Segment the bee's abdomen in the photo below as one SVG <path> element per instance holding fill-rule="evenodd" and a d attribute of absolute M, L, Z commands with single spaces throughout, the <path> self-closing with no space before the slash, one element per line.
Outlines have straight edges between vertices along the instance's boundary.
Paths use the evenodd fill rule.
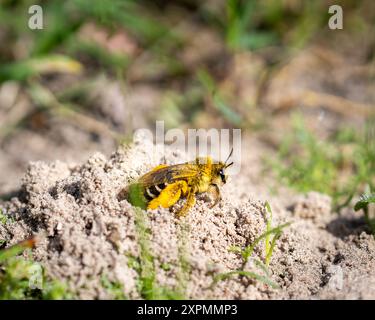
<path fill-rule="evenodd" d="M 155 185 L 145 188 L 145 190 L 144 194 L 145 198 L 149 201 L 157 197 L 158 197 L 161 192 L 166 186 L 168 184 L 164 183 L 160 183 L 162 184 Z"/>

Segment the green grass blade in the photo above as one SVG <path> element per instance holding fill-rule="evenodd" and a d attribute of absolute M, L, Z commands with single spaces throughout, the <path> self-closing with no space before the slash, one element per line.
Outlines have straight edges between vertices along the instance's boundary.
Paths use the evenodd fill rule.
<path fill-rule="evenodd" d="M 270 230 L 265 232 L 260 236 L 249 246 L 245 248 L 243 256 L 243 257 L 246 263 L 252 254 L 255 248 L 260 242 L 262 240 L 268 236 L 269 235 L 274 234 L 281 233 L 282 229 L 290 225 L 291 223 L 289 222 L 284 224 L 283 224 L 276 227 Z"/>
<path fill-rule="evenodd" d="M 268 278 L 264 276 L 252 272 L 240 270 L 236 270 L 225 273 L 223 273 L 216 275 L 213 279 L 213 281 L 209 288 L 213 288 L 218 282 L 228 279 L 236 275 L 243 276 L 244 276 L 255 279 L 264 283 L 275 289 L 279 288 L 279 285 L 274 282 Z"/>
<path fill-rule="evenodd" d="M 375 203 L 375 193 L 371 193 L 373 194 L 364 194 L 361 196 L 359 201 L 355 204 L 354 209 L 356 211 L 360 210 L 361 209 L 367 208 L 367 206 L 371 203 Z"/>

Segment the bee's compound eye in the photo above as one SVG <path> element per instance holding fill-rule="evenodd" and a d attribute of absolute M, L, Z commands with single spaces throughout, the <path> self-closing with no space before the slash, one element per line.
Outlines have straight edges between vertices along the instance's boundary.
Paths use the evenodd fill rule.
<path fill-rule="evenodd" d="M 219 173 L 220 175 L 220 177 L 223 183 L 226 183 L 226 179 L 223 169 L 221 169 Z"/>

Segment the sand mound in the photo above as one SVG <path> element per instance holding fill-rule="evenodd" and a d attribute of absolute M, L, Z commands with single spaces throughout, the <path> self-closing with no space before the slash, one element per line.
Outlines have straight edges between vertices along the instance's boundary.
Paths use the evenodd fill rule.
<path fill-rule="evenodd" d="M 253 194 L 257 188 L 252 178 L 255 174 L 244 166 L 240 176 L 232 181 L 223 188 L 223 201 L 213 209 L 209 209 L 209 204 L 201 198 L 185 219 L 176 219 L 169 210 L 157 210 L 140 215 L 150 232 L 149 250 L 153 256 L 158 285 L 171 288 L 183 287 L 185 296 L 189 298 L 243 299 L 296 298 L 375 298 L 375 272 L 375 241 L 366 231 L 366 227 L 360 216 L 348 210 L 340 217 L 332 213 L 329 197 L 316 193 L 311 193 L 305 196 L 276 197 L 268 198 L 274 210 L 274 225 L 286 222 L 292 222 L 278 241 L 270 265 L 270 279 L 280 285 L 281 289 L 273 289 L 261 282 L 245 277 L 234 276 L 210 288 L 214 275 L 243 267 L 243 258 L 228 249 L 233 246 L 244 246 L 252 243 L 266 228 L 264 202 L 257 199 L 264 199 L 264 195 Z M 127 298 L 141 298 L 139 291 L 139 273 L 131 262 L 140 255 L 143 241 L 136 223 L 138 214 L 120 194 L 129 182 L 159 163 L 176 163 L 186 160 L 183 153 L 167 149 L 165 155 L 151 157 L 152 142 L 140 140 L 130 147 L 121 148 L 108 159 L 100 154 L 95 154 L 83 165 L 71 165 L 58 161 L 48 164 L 41 162 L 31 163 L 23 181 L 23 187 L 18 197 L 2 205 L 4 212 L 14 218 L 14 223 L 0 224 L 0 238 L 6 240 L 7 247 L 33 234 L 42 232 L 46 235 L 33 251 L 34 258 L 42 263 L 50 275 L 63 281 L 81 298 L 112 298 L 111 293 L 102 287 L 103 278 L 121 284 Z M 253 258 L 264 259 L 264 248 L 262 243 L 256 248 Z M 246 270 L 262 273 L 251 260 L 245 266 Z"/>

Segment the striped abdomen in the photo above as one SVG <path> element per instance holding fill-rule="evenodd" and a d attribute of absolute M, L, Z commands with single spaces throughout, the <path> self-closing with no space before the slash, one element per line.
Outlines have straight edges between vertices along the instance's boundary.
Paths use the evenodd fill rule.
<path fill-rule="evenodd" d="M 144 193 L 144 195 L 148 202 L 160 195 L 161 191 L 165 189 L 167 185 L 167 183 L 160 183 L 162 184 L 155 185 L 145 188 Z"/>

